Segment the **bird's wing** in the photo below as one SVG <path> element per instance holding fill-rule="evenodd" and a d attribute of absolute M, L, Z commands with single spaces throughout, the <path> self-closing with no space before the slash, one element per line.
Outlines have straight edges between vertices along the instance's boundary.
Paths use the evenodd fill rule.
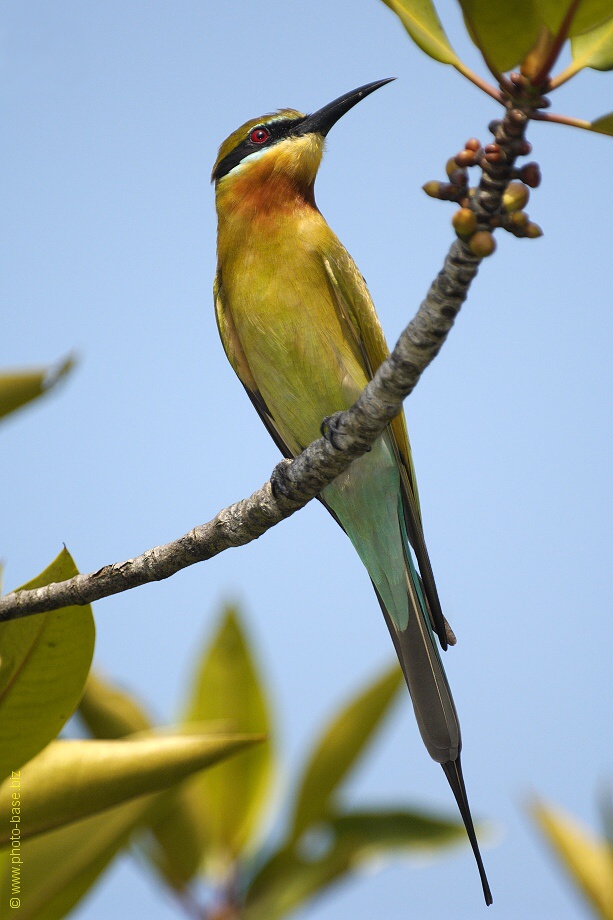
<path fill-rule="evenodd" d="M 357 342 L 364 361 L 364 366 L 368 376 L 372 377 L 378 368 L 389 355 L 389 350 L 365 281 L 350 256 L 339 243 L 339 248 L 323 257 L 325 270 L 336 302 L 341 322 L 348 336 Z M 389 426 L 392 444 L 401 474 L 402 497 L 408 536 L 416 556 L 433 627 L 444 649 L 456 640 L 443 615 L 423 533 L 417 486 L 404 414 L 402 410 L 392 421 Z"/>
<path fill-rule="evenodd" d="M 335 257 L 324 258 L 324 266 L 336 300 L 343 324 L 350 335 L 356 337 L 364 362 L 364 366 L 368 376 L 372 377 L 378 368 L 389 355 L 389 349 L 381 326 L 364 279 L 348 254 L 344 250 Z M 419 498 L 404 413 L 400 412 L 391 423 L 396 448 L 402 460 L 402 466 L 406 469 L 410 487 L 419 514 Z"/>
<path fill-rule="evenodd" d="M 292 458 L 293 454 L 281 435 L 256 383 L 236 331 L 231 312 L 226 302 L 220 270 L 218 270 L 214 282 L 214 296 L 216 319 L 221 340 L 228 360 L 244 387 L 246 392 L 265 426 L 278 448 L 285 457 Z"/>

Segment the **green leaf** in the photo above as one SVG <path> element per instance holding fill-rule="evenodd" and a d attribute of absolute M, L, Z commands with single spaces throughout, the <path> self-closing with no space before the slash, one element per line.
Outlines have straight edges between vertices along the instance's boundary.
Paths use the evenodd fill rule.
<path fill-rule="evenodd" d="M 79 707 L 78 713 L 93 738 L 102 739 L 118 739 L 137 732 L 146 731 L 152 727 L 151 721 L 142 707 L 129 693 L 113 685 L 96 672 L 90 671 Z"/>
<path fill-rule="evenodd" d="M 537 800 L 529 807 L 532 816 L 569 875 L 594 909 L 597 916 L 607 920 L 613 920 L 613 861 L 608 843 L 595 837 L 572 818 L 557 808 L 547 805 L 542 800 Z"/>
<path fill-rule="evenodd" d="M 291 836 L 295 838 L 311 824 L 316 823 L 328 813 L 339 787 L 362 753 L 386 714 L 402 683 L 402 675 L 399 666 L 395 665 L 364 689 L 334 716 L 315 745 L 307 763 L 296 794 L 296 802 Z"/>
<path fill-rule="evenodd" d="M 569 37 L 577 36 L 595 29 L 602 25 L 611 18 L 612 14 L 611 0 L 581 0 L 572 21 L 569 31 Z M 555 3 L 557 0 L 547 0 L 551 3 Z"/>
<path fill-rule="evenodd" d="M 21 920 L 58 920 L 67 914 L 88 890 L 120 850 L 127 844 L 135 826 L 147 815 L 155 796 L 143 796 L 125 804 L 51 832 L 23 841 L 19 849 L 22 862 L 22 886 L 19 895 L 21 903 L 15 914 Z M 0 917 L 9 916 L 3 912 L 12 895 L 10 864 L 0 869 Z M 10 856 L 11 850 L 4 852 Z"/>
<path fill-rule="evenodd" d="M 168 793 L 140 796 L 123 804 L 47 833 L 24 840 L 20 848 L 27 882 L 21 891 L 20 920 L 60 920 L 83 896 L 116 855 L 129 841 L 135 830 L 140 826 L 156 822 L 159 812 L 159 803 L 164 800 L 169 801 L 172 794 L 181 790 L 172 790 Z M 2 868 L 0 863 L 0 905 L 7 905 L 11 890 L 10 866 Z M 183 843 L 178 839 L 183 831 L 179 822 L 175 827 L 176 834 L 175 845 Z M 129 742 L 113 742 L 118 746 Z"/>
<path fill-rule="evenodd" d="M 379 863 L 382 858 L 405 853 L 428 853 L 433 855 L 439 850 L 466 840 L 462 822 L 441 819 L 427 814 L 404 811 L 374 811 L 342 814 L 333 817 L 308 831 L 300 838 L 274 854 L 254 878 L 247 893 L 244 920 L 276 920 L 290 913 L 334 882 L 369 863 Z"/>
<path fill-rule="evenodd" d="M 271 733 L 271 720 L 267 695 L 258 673 L 236 609 L 229 606 L 224 613 L 216 635 L 201 661 L 185 716 L 185 723 L 220 721 L 226 722 L 234 731 Z M 194 779 L 203 823 L 203 836 L 209 840 L 208 858 L 210 871 L 223 871 L 251 840 L 259 825 L 270 791 L 273 767 L 273 750 L 269 740 L 256 748 Z"/>
<path fill-rule="evenodd" d="M 580 0 L 572 18 L 568 32 L 568 37 L 572 37 L 595 28 L 600 25 L 611 16 L 611 0 Z M 553 34 L 557 34 L 574 0 L 534 0 L 534 5 L 541 20 L 550 30 Z"/>
<path fill-rule="evenodd" d="M 482 53 L 486 62 L 490 68 L 502 72 L 509 70 L 523 60 L 536 41 L 542 21 L 533 0 L 459 0 L 470 36 Z"/>
<path fill-rule="evenodd" d="M 201 863 L 204 847 L 197 805 L 186 782 L 158 796 L 151 810 L 148 822 L 150 831 L 144 832 L 140 842 L 142 851 L 167 883 L 176 889 L 181 887 L 195 875 Z M 90 672 L 78 712 L 92 735 L 99 739 L 117 739 L 133 733 L 150 729 L 151 723 L 145 711 L 131 695 L 102 678 L 99 674 Z"/>
<path fill-rule="evenodd" d="M 152 808 L 147 820 L 147 827 L 139 839 L 139 847 L 167 884 L 179 892 L 199 871 L 205 850 L 206 840 L 202 834 L 202 823 L 198 820 L 199 810 L 198 798 L 194 793 L 193 782 L 187 781 L 176 788 L 160 795 Z"/>
<path fill-rule="evenodd" d="M 2 651 L 0 666 L 0 780 L 14 772 L 55 738 L 79 702 L 90 666 L 94 648 L 95 630 L 91 606 L 73 606 L 0 624 L 0 647 Z M 64 549 L 50 566 L 37 577 L 21 587 L 27 589 L 65 580 L 76 575 L 78 571 L 68 551 Z"/>
<path fill-rule="evenodd" d="M 73 367 L 75 363 L 74 359 L 70 356 L 57 366 L 35 368 L 25 371 L 0 371 L 0 417 L 5 416 L 47 392 L 59 382 Z"/>
<path fill-rule="evenodd" d="M 450 43 L 431 0 L 382 0 L 399 17 L 403 25 L 413 40 L 424 52 L 437 61 L 457 67 L 461 62 Z"/>
<path fill-rule="evenodd" d="M 613 16 L 598 27 L 576 37 L 572 39 L 571 44 L 574 71 L 587 67 L 603 71 L 613 69 Z"/>
<path fill-rule="evenodd" d="M 542 29 L 548 29 L 552 40 L 558 34 L 571 5 L 572 0 L 473 0 L 460 0 L 467 28 L 471 38 L 481 51 L 489 68 L 504 73 L 522 62 L 533 47 Z M 568 34 L 569 38 L 599 27 L 611 16 L 610 0 L 581 0 L 571 22 Z"/>
<path fill-rule="evenodd" d="M 116 741 L 88 740 L 51 742 L 40 754 L 21 769 L 19 778 L 24 804 L 20 816 L 21 839 L 45 832 L 107 809 L 133 798 L 170 787 L 193 773 L 260 741 L 259 737 L 240 735 L 224 735 L 196 736 L 171 735 L 165 736 L 133 737 Z M 9 777 L 0 786 L 0 845 L 6 845 L 13 825 L 9 820 L 15 803 L 12 797 L 14 780 Z"/>
<path fill-rule="evenodd" d="M 599 118 L 591 122 L 589 130 L 606 135 L 613 136 L 613 111 L 607 115 Z"/>

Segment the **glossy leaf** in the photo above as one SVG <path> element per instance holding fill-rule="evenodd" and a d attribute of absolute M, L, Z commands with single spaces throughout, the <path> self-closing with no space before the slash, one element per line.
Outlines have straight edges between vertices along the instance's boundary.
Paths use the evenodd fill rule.
<path fill-rule="evenodd" d="M 170 886 L 176 890 L 180 890 L 195 877 L 201 867 L 207 839 L 202 836 L 202 823 L 198 820 L 199 806 L 198 798 L 193 789 L 193 780 L 188 780 L 178 787 L 160 795 L 154 804 L 147 819 L 147 825 L 138 841 L 141 851 Z"/>
<path fill-rule="evenodd" d="M 613 112 L 593 121 L 590 125 L 590 130 L 610 136 L 613 136 Z"/>
<path fill-rule="evenodd" d="M 581 0 L 577 4 L 567 33 L 568 37 L 572 37 L 595 28 L 607 20 L 611 15 L 611 0 Z M 534 5 L 543 23 L 550 29 L 553 34 L 557 34 L 565 19 L 572 5 L 573 0 L 534 0 Z"/>
<path fill-rule="evenodd" d="M 159 802 L 178 790 L 172 790 L 168 793 L 140 796 L 126 803 L 47 833 L 24 840 L 21 847 L 24 863 L 27 867 L 28 884 L 22 890 L 19 916 L 28 920 L 59 920 L 79 901 L 115 856 L 129 841 L 136 828 L 155 822 Z M 10 890 L 10 870 L 0 864 L 0 904 L 6 904 Z M 176 825 L 176 833 L 181 834 L 181 825 Z"/>
<path fill-rule="evenodd" d="M 235 608 L 227 608 L 217 632 L 200 665 L 185 716 L 185 723 L 220 721 L 226 722 L 234 731 L 264 733 L 270 737 L 271 723 L 268 700 Z M 203 822 L 202 836 L 210 841 L 207 857 L 211 871 L 223 870 L 251 841 L 260 821 L 270 791 L 274 754 L 269 740 L 254 749 L 242 754 L 228 763 L 219 766 L 194 780 Z"/>
<path fill-rule="evenodd" d="M 573 69 L 577 70 L 586 67 L 604 71 L 613 69 L 613 16 L 599 27 L 573 38 L 571 42 L 573 61 Z"/>
<path fill-rule="evenodd" d="M 180 888 L 196 874 L 202 859 L 204 844 L 197 812 L 197 804 L 187 782 L 159 795 L 152 808 L 148 819 L 149 831 L 144 831 L 141 843 L 141 849 L 167 883 L 174 888 Z M 99 674 L 90 672 L 79 710 L 79 714 L 92 735 L 99 739 L 117 739 L 133 733 L 149 729 L 151 723 L 145 711 L 131 695 L 106 680 Z"/>
<path fill-rule="evenodd" d="M 482 53 L 489 67 L 499 72 L 505 72 L 520 63 L 535 43 L 542 20 L 533 0 L 459 0 L 470 36 Z"/>
<path fill-rule="evenodd" d="M 292 836 L 296 837 L 311 824 L 316 823 L 329 812 L 339 787 L 362 753 L 383 719 L 403 682 L 401 669 L 396 664 L 364 689 L 334 716 L 315 745 L 307 763 L 297 791 Z"/>
<path fill-rule="evenodd" d="M 0 903 L 5 904 L 7 903 L 7 896 L 10 888 L 4 885 L 5 877 L 6 875 L 10 885 L 10 878 L 11 874 L 10 870 L 11 866 L 11 852 L 9 848 L 0 849 L 0 897 L 2 897 L 2 901 Z"/>
<path fill-rule="evenodd" d="M 20 770 L 21 789 L 27 790 L 27 807 L 22 809 L 20 828 L 22 839 L 50 830 L 99 812 L 135 797 L 162 790 L 260 740 L 255 736 L 232 735 L 188 736 L 173 735 L 141 737 L 112 741 L 97 740 L 55 741 Z M 12 781 L 10 777 L 0 786 L 0 846 L 8 841 L 10 827 Z"/>
<path fill-rule="evenodd" d="M 57 366 L 35 368 L 28 370 L 0 371 L 0 418 L 10 413 L 47 392 L 53 387 L 71 370 L 75 363 L 73 358 L 69 357 Z"/>
<path fill-rule="evenodd" d="M 149 730 L 152 726 L 150 719 L 141 705 L 127 692 L 112 684 L 97 672 L 92 670 L 88 677 L 78 713 L 92 737 L 99 739 L 118 739 L 134 733 Z"/>
<path fill-rule="evenodd" d="M 541 30 L 549 30 L 552 40 L 563 26 L 565 18 L 571 6 L 571 0 L 480 0 L 460 0 L 467 28 L 472 39 L 480 50 L 491 69 L 504 72 L 520 64 L 535 44 Z M 610 0 L 581 0 L 572 18 L 567 35 L 572 37 L 601 26 L 611 15 Z"/>
<path fill-rule="evenodd" d="M 405 853 L 435 854 L 444 848 L 465 841 L 465 833 L 461 822 L 444 820 L 425 814 L 401 811 L 359 812 L 337 815 L 308 831 L 297 840 L 275 854 L 262 868 L 253 881 L 247 893 L 244 920 L 276 920 L 289 914 L 306 901 L 343 877 L 369 863 L 380 863 L 384 857 L 390 858 Z"/>
<path fill-rule="evenodd" d="M 568 33 L 570 37 L 574 37 L 597 28 L 611 18 L 612 14 L 611 0 L 581 0 L 574 16 Z M 557 0 L 547 0 L 551 3 L 555 3 Z"/>
<path fill-rule="evenodd" d="M 91 606 L 73 606 L 0 624 L 0 780 L 17 770 L 55 738 L 79 702 L 90 666 L 94 648 L 95 630 Z M 36 578 L 22 587 L 33 588 L 74 577 L 79 572 L 66 549 Z"/>
<path fill-rule="evenodd" d="M 24 840 L 20 848 L 23 862 L 23 883 L 20 895 L 21 905 L 14 915 L 22 920 L 59 920 L 74 907 L 129 839 L 134 829 L 146 816 L 155 796 L 143 796 L 125 804 L 51 832 Z M 8 916 L 2 912 L 11 895 L 10 866 L 0 869 L 0 917 Z"/>
<path fill-rule="evenodd" d="M 607 841 L 598 839 L 573 819 L 559 809 L 550 806 L 541 801 L 536 801 L 530 809 L 534 819 L 565 869 L 592 906 L 597 916 L 607 920 L 613 920 L 613 858 Z"/>
<path fill-rule="evenodd" d="M 428 55 L 439 62 L 456 66 L 461 62 L 452 47 L 440 21 L 434 6 L 431 0 L 382 0 L 396 14 L 415 43 Z"/>

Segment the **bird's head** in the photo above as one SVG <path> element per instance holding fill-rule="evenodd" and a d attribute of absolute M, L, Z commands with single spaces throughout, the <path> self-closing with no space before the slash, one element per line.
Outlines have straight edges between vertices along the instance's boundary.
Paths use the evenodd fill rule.
<path fill-rule="evenodd" d="M 393 78 L 388 78 L 370 83 L 349 92 L 309 116 L 292 109 L 286 109 L 248 121 L 229 136 L 222 144 L 212 174 L 212 179 L 215 183 L 218 205 L 221 199 L 248 204 L 261 208 L 287 197 L 299 197 L 313 201 L 313 185 L 322 157 L 326 135 L 336 122 L 357 103 Z"/>

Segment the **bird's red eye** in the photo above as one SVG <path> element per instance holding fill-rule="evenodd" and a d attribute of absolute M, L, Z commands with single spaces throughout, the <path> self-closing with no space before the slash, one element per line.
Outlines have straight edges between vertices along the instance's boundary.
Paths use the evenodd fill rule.
<path fill-rule="evenodd" d="M 257 144 L 261 144 L 265 142 L 270 136 L 268 129 L 261 127 L 253 129 L 250 135 L 250 139 L 253 143 Z"/>

